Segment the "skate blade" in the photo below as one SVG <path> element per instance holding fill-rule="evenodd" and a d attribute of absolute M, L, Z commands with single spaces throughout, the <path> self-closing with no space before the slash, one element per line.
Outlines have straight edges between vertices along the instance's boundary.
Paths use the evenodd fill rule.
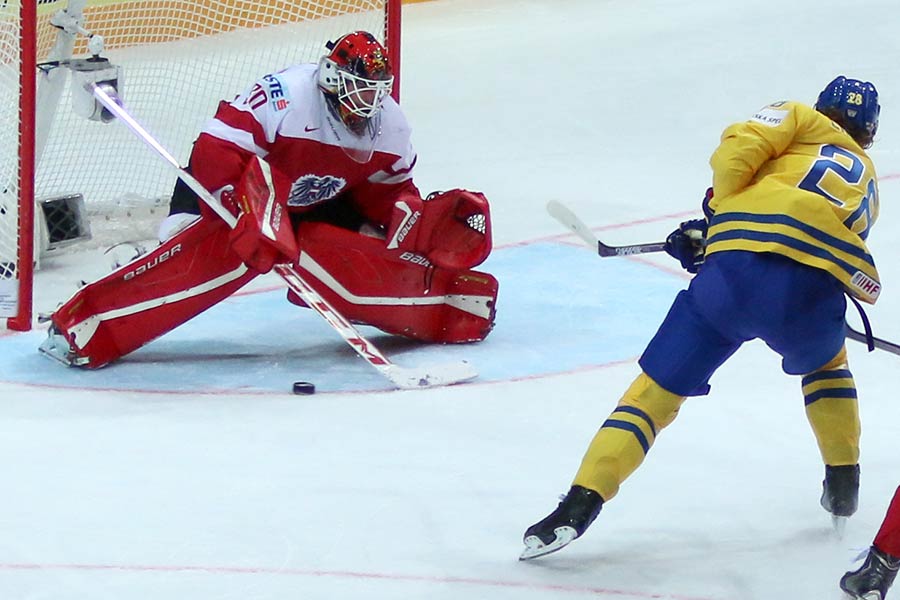
<path fill-rule="evenodd" d="M 573 541 L 577 536 L 576 532 L 572 527 L 566 526 L 555 528 L 554 532 L 556 537 L 550 544 L 544 544 L 539 537 L 534 535 L 526 537 L 524 541 L 526 547 L 521 554 L 519 558 L 520 561 L 528 560 L 549 554 L 559 550 Z"/>
<path fill-rule="evenodd" d="M 835 533 L 839 539 L 843 539 L 846 530 L 847 522 L 849 521 L 849 517 L 843 516 L 838 516 L 832 515 L 832 521 L 833 529 Z"/>
<path fill-rule="evenodd" d="M 68 367 L 80 367 L 86 365 L 90 360 L 85 357 L 78 357 L 73 354 L 67 342 L 63 336 L 59 335 L 49 335 L 39 347 L 38 349 L 41 354 L 58 362 Z"/>
<path fill-rule="evenodd" d="M 856 600 L 883 600 L 883 597 L 879 590 L 874 590 L 860 594 L 852 592 L 847 590 L 842 587 L 842 591 L 846 594 L 845 598 Z"/>

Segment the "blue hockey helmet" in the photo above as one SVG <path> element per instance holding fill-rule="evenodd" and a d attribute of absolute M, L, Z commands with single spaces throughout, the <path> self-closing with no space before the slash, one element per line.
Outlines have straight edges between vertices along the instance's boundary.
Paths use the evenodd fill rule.
<path fill-rule="evenodd" d="M 840 125 L 864 148 L 871 147 L 878 125 L 880 109 L 877 90 L 872 83 L 849 78 L 839 75 L 822 90 L 815 105 L 816 110 L 829 117 Z"/>

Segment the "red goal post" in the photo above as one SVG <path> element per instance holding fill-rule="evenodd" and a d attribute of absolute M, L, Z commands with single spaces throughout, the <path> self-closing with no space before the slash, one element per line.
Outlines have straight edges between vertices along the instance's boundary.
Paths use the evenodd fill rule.
<path fill-rule="evenodd" d="M 394 96 L 399 100 L 401 0 L 0 0 L 0 145 L 0 203 L 0 321 L 10 329 L 24 331 L 33 327 L 34 304 L 52 307 L 64 298 L 41 300 L 41 291 L 33 285 L 35 265 L 70 246 L 64 233 L 60 242 L 47 227 L 46 212 L 78 199 L 90 228 L 73 235 L 80 248 L 106 247 L 124 241 L 148 239 L 165 213 L 175 176 L 121 127 L 80 117 L 73 109 L 72 76 L 64 61 L 91 57 L 87 34 L 103 39 L 101 56 L 120 68 L 119 91 L 130 111 L 184 164 L 202 124 L 212 115 L 219 100 L 235 96 L 260 76 L 300 62 L 314 62 L 325 53 L 324 43 L 356 29 L 368 30 L 386 44 L 395 72 Z"/>

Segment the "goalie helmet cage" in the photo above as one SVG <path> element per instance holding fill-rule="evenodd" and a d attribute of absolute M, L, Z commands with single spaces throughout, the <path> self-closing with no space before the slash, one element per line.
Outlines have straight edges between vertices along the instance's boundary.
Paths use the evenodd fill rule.
<path fill-rule="evenodd" d="M 33 268 L 42 251 L 42 202 L 81 196 L 93 239 L 81 247 L 108 247 L 120 242 L 151 239 L 165 214 L 176 176 L 122 127 L 80 117 L 72 110 L 71 73 L 58 62 L 89 57 L 87 33 L 102 37 L 102 56 L 121 68 L 118 89 L 130 111 L 185 165 L 193 142 L 221 99 L 233 98 L 259 77 L 297 63 L 316 62 L 326 52 L 325 43 L 353 30 L 368 30 L 386 45 L 395 75 L 394 98 L 399 100 L 401 0 L 0 0 L 0 91 L 5 97 L 0 107 L 0 159 L 0 320 L 10 329 L 24 331 L 32 327 L 35 299 L 40 300 L 40 291 L 33 288 Z M 49 306 L 61 299 L 47 298 Z"/>

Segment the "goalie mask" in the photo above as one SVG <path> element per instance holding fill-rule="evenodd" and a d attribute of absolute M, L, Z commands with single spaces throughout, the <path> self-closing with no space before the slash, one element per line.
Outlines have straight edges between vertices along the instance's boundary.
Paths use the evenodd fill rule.
<path fill-rule="evenodd" d="M 325 45 L 330 52 L 321 58 L 319 65 L 318 85 L 323 91 L 330 110 L 356 135 L 363 135 L 372 118 L 379 114 L 383 101 L 392 91 L 393 77 L 386 50 L 371 33 L 357 30 Z"/>

